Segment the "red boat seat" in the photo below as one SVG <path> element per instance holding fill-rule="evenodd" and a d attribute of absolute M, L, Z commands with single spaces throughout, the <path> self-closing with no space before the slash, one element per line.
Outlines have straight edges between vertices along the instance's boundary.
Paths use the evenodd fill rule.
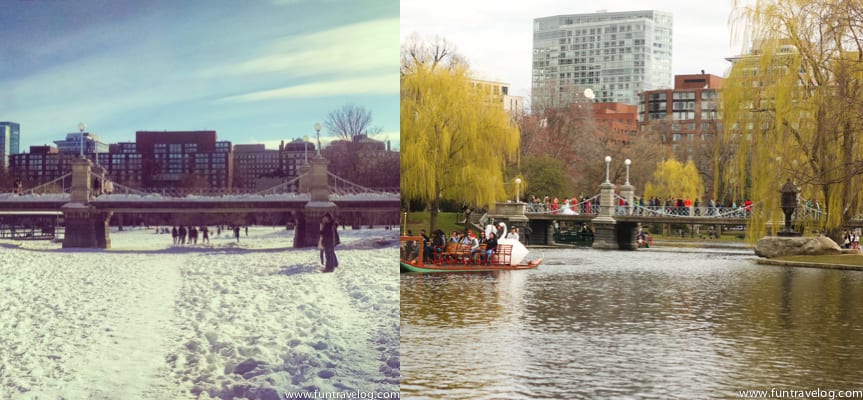
<path fill-rule="evenodd" d="M 491 264 L 495 264 L 508 265 L 511 263 L 512 245 L 500 244 L 497 247 L 496 252 L 492 256 Z"/>

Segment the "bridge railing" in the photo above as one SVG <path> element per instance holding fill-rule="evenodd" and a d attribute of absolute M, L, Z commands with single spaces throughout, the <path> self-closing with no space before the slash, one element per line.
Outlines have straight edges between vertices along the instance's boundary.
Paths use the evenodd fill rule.
<path fill-rule="evenodd" d="M 565 203 L 559 204 L 559 208 L 555 210 L 549 208 L 549 206 L 544 203 L 535 203 L 531 202 L 527 204 L 525 213 L 527 214 L 570 215 L 598 215 L 599 211 L 598 198 L 599 200 L 599 194 L 593 196 L 575 204 L 566 205 Z"/>
<path fill-rule="evenodd" d="M 649 206 L 633 205 L 631 215 L 666 217 L 698 217 L 721 218 L 735 218 L 744 219 L 750 217 L 754 209 L 752 205 L 748 210 L 744 207 L 739 207 L 735 208 L 729 207 L 694 207 L 662 206 Z M 616 215 L 625 215 L 626 211 L 621 212 L 625 207 L 618 206 L 616 210 Z"/>

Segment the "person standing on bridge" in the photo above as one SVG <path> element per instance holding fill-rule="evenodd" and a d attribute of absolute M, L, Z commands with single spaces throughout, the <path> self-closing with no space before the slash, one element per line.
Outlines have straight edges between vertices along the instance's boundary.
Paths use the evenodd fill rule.
<path fill-rule="evenodd" d="M 179 237 L 180 245 L 184 245 L 186 243 L 186 239 L 187 231 L 185 227 L 181 225 L 179 229 Z"/>
<path fill-rule="evenodd" d="M 171 233 L 172 235 L 173 243 L 174 245 L 178 244 L 178 234 L 179 236 L 178 230 L 176 226 L 173 226 Z"/>
<path fill-rule="evenodd" d="M 333 272 L 336 267 L 338 267 L 338 261 L 335 252 L 335 246 L 340 243 L 336 225 L 333 217 L 328 211 L 322 218 L 320 226 L 320 235 L 318 244 L 318 248 L 323 250 L 325 259 L 325 268 L 322 272 Z"/>
<path fill-rule="evenodd" d="M 239 225 L 235 225 L 233 229 L 234 233 L 237 243 L 239 243 L 240 235 L 240 229 Z"/>
<path fill-rule="evenodd" d="M 202 237 L 202 244 L 205 243 L 209 244 L 210 243 L 209 238 L 209 231 L 207 226 L 203 226 L 201 227 Z"/>

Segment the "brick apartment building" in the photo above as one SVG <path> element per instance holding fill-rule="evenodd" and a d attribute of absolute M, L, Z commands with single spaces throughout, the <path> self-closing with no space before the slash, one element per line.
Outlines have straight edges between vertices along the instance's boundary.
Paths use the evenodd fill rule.
<path fill-rule="evenodd" d="M 676 75 L 674 89 L 652 90 L 639 94 L 638 121 L 640 132 L 658 135 L 660 142 L 671 147 L 679 160 L 692 160 L 695 152 L 706 147 L 716 137 L 716 133 L 721 130 L 718 112 L 718 94 L 722 84 L 722 78 L 708 74 L 696 74 L 692 75 Z"/>

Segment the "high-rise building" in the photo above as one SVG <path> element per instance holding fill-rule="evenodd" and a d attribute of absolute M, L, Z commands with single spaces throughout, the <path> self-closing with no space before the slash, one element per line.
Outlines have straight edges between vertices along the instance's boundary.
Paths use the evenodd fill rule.
<path fill-rule="evenodd" d="M 667 12 L 646 10 L 638 11 L 561 15 L 534 19 L 532 79 L 532 103 L 537 105 L 549 102 L 556 104 L 575 98 L 586 89 L 591 89 L 599 102 L 615 102 L 636 105 L 638 92 L 671 87 L 672 79 L 672 15 Z"/>
<path fill-rule="evenodd" d="M 4 122 L 0 122 L 0 132 L 2 132 L 4 126 L 9 128 L 9 145 L 7 155 L 18 154 L 20 151 L 20 124 L 13 122 L 6 121 Z"/>
<path fill-rule="evenodd" d="M 0 171 L 7 169 L 9 164 L 10 148 L 10 128 L 7 126 L 0 126 Z"/>

